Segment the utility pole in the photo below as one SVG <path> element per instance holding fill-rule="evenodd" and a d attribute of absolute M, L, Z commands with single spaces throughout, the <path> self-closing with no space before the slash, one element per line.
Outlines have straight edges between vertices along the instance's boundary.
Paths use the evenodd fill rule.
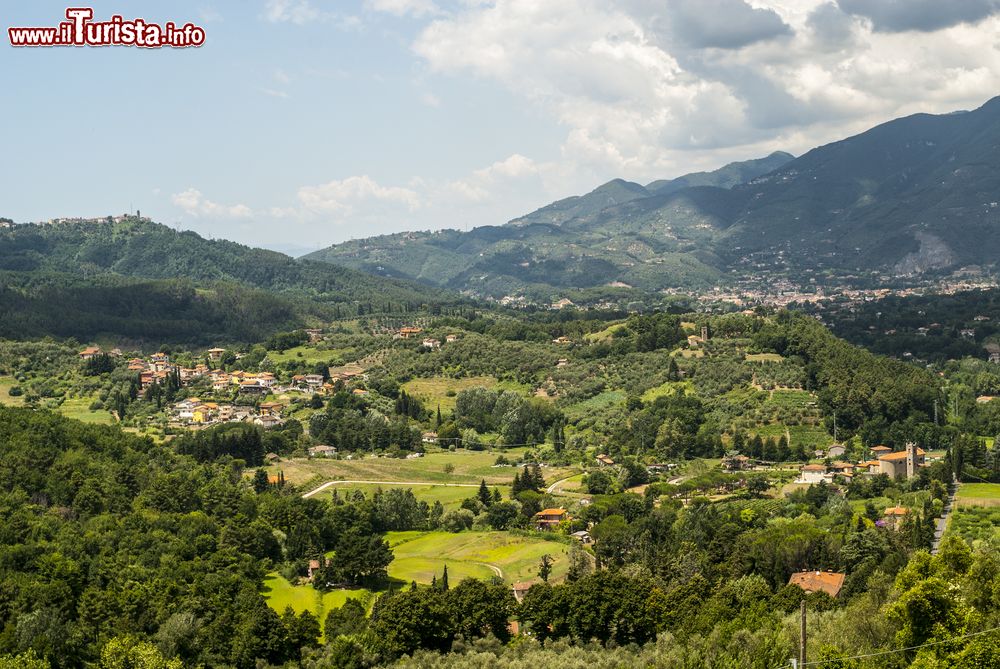
<path fill-rule="evenodd" d="M 835 411 L 833 417 L 834 437 L 834 441 L 835 443 L 839 443 L 837 437 L 837 415 Z"/>
<path fill-rule="evenodd" d="M 800 606 L 800 637 L 799 660 L 798 665 L 800 668 L 804 668 L 806 663 L 806 644 L 807 640 L 806 631 L 806 601 L 803 599 Z"/>
<path fill-rule="evenodd" d="M 934 423 L 936 427 L 938 424 L 938 401 L 936 398 L 934 401 Z"/>

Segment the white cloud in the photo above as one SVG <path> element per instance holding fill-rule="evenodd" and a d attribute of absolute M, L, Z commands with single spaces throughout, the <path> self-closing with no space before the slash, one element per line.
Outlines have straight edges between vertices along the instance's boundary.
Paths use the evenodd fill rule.
<path fill-rule="evenodd" d="M 282 99 L 286 99 L 290 96 L 286 92 L 274 89 L 268 88 L 261 88 L 260 92 L 266 95 Z"/>
<path fill-rule="evenodd" d="M 512 186 L 520 186 L 523 179 L 538 176 L 543 168 L 530 159 L 520 154 L 514 154 L 502 161 L 498 161 L 487 167 L 473 171 L 469 176 L 449 182 L 444 189 L 446 195 L 454 194 L 473 202 L 495 201 L 500 199 L 500 191 L 508 189 Z M 485 221 L 489 223 L 495 223 L 498 221 Z"/>
<path fill-rule="evenodd" d="M 335 180 L 321 185 L 300 187 L 297 193 L 299 203 L 307 212 L 334 214 L 344 216 L 352 214 L 359 206 L 376 202 L 402 204 L 411 212 L 421 207 L 420 197 L 413 189 L 394 186 L 382 186 L 367 175 L 349 177 L 342 180 Z"/>
<path fill-rule="evenodd" d="M 357 16 L 321 9 L 308 0 L 267 0 L 262 17 L 267 21 L 273 23 L 288 23 L 296 25 L 305 25 L 323 22 L 331 24 L 343 30 L 355 30 L 361 26 L 361 19 Z"/>
<path fill-rule="evenodd" d="M 292 79 L 284 70 L 278 68 L 274 70 L 273 75 L 274 80 L 279 84 L 283 85 L 287 85 L 291 83 Z"/>
<path fill-rule="evenodd" d="M 420 96 L 420 100 L 424 105 L 435 108 L 439 108 L 441 106 L 441 102 L 439 98 L 435 95 L 429 92 L 425 92 Z"/>
<path fill-rule="evenodd" d="M 173 204 L 190 216 L 232 219 L 245 219 L 253 216 L 253 211 L 247 206 L 242 204 L 228 205 L 221 205 L 205 198 L 201 192 L 193 187 L 172 195 L 171 200 Z"/>
<path fill-rule="evenodd" d="M 365 0 L 365 7 L 372 10 L 391 14 L 397 16 L 413 16 L 418 17 L 428 15 L 432 15 L 441 13 L 439 7 L 431 0 Z"/>
<path fill-rule="evenodd" d="M 267 0 L 264 16 L 266 20 L 276 23 L 289 22 L 301 25 L 319 20 L 322 14 L 307 0 Z"/>
<path fill-rule="evenodd" d="M 857 2 L 818 0 L 716 0 L 710 2 L 641 0 L 497 0 L 485 4 L 473 3 L 427 23 L 412 46 L 434 74 L 494 80 L 565 127 L 562 150 L 566 181 L 582 188 L 615 175 L 636 179 L 665 177 L 782 149 L 799 152 L 914 111 L 943 112 L 980 105 L 991 91 L 1000 90 L 1000 17 L 942 10 L 930 13 L 917 29 L 955 23 L 943 29 L 894 33 L 841 10 L 845 3 L 858 13 Z M 884 25 L 899 17 L 878 15 Z M 734 12 L 744 18 L 734 24 Z"/>

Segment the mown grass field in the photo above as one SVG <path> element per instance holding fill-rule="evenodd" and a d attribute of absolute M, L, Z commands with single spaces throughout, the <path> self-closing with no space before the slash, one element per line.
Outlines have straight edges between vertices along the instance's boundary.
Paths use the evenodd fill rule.
<path fill-rule="evenodd" d="M 325 625 L 325 619 L 330 610 L 341 607 L 348 598 L 358 599 L 369 606 L 373 598 L 373 593 L 364 589 L 336 590 L 324 593 L 316 589 L 310 584 L 293 584 L 275 571 L 265 577 L 263 594 L 269 606 L 279 613 L 284 612 L 287 607 L 291 607 L 297 614 L 307 610 L 316 615 L 320 622 L 321 628 Z"/>
<path fill-rule="evenodd" d="M 982 483 L 964 483 L 959 488 L 956 495 L 956 501 L 958 506 L 1000 507 L 1000 484 Z"/>
<path fill-rule="evenodd" d="M 340 497 L 344 498 L 355 491 L 360 491 L 368 498 L 378 489 L 387 490 L 393 488 L 407 489 L 412 490 L 416 498 L 420 501 L 424 501 L 431 505 L 437 502 L 441 503 L 446 512 L 459 508 L 464 500 L 475 495 L 478 490 L 476 484 L 467 484 L 471 487 L 428 484 L 422 485 L 401 485 L 395 486 L 380 484 L 346 484 L 332 486 L 319 493 L 316 497 L 320 498 L 332 496 L 335 489 Z M 496 486 L 505 498 L 509 496 L 509 486 Z"/>
<path fill-rule="evenodd" d="M 536 580 L 541 556 L 547 554 L 554 558 L 550 581 L 556 582 L 564 579 L 568 566 L 568 545 L 542 536 L 523 536 L 505 532 L 463 532 L 459 533 L 410 531 L 387 533 L 386 538 L 393 550 L 394 558 L 388 569 L 390 578 L 404 586 L 414 581 L 421 585 L 428 585 L 436 578 L 441 578 L 445 565 L 448 569 L 449 582 L 453 585 L 468 577 L 488 580 L 500 574 L 506 583 Z M 292 584 L 275 571 L 265 577 L 263 594 L 270 607 L 281 613 L 289 606 L 297 613 L 308 610 L 318 617 L 322 626 L 328 612 L 343 605 L 348 598 L 355 598 L 370 606 L 377 594 L 365 589 L 346 589 L 322 593 L 308 584 Z"/>
<path fill-rule="evenodd" d="M 455 583 L 465 576 L 489 579 L 497 572 L 491 566 L 499 569 L 504 580 L 509 583 L 537 579 L 538 566 L 542 555 L 548 554 L 554 559 L 550 582 L 564 579 L 568 566 L 568 545 L 539 535 L 518 535 L 506 532 L 475 531 L 456 533 L 436 531 L 431 532 L 403 532 L 389 533 L 387 537 L 394 552 L 395 558 L 389 569 L 390 576 L 407 582 L 415 580 L 419 584 L 430 583 L 436 574 L 439 579 L 444 566 L 448 564 L 449 582 Z"/>
<path fill-rule="evenodd" d="M 591 333 L 584 335 L 584 339 L 591 342 L 595 342 L 607 340 L 612 338 L 616 331 L 623 329 L 627 327 L 625 323 L 615 323 L 600 331 Z"/>
<path fill-rule="evenodd" d="M 17 381 L 14 377 L 4 376 L 0 378 L 0 404 L 15 406 L 20 406 L 24 404 L 23 396 L 10 396 L 9 392 L 12 387 L 18 385 Z"/>
<path fill-rule="evenodd" d="M 477 484 L 483 479 L 490 485 L 509 485 L 518 469 L 514 467 L 494 467 L 495 460 L 501 453 L 515 461 L 526 449 L 518 448 L 492 452 L 463 450 L 431 452 L 418 459 L 378 458 L 367 457 L 351 460 L 317 459 L 292 459 L 284 460 L 271 467 L 272 471 L 283 470 L 288 483 L 298 484 L 319 477 L 325 480 L 348 480 L 366 482 L 382 481 L 428 483 L 462 483 Z M 546 481 L 553 481 L 576 472 L 573 468 L 542 468 L 543 475 Z M 452 469 L 451 473 L 445 470 L 450 465 Z"/>
<path fill-rule="evenodd" d="M 454 379 L 449 377 L 437 376 L 428 378 L 414 379 L 402 384 L 402 388 L 410 395 L 420 399 L 428 410 L 435 411 L 439 405 L 442 413 L 447 414 L 454 410 L 455 406 L 457 393 L 470 388 L 483 387 L 496 390 L 506 390 L 528 395 L 531 389 L 525 386 L 509 381 L 499 381 L 491 376 L 477 376 Z"/>

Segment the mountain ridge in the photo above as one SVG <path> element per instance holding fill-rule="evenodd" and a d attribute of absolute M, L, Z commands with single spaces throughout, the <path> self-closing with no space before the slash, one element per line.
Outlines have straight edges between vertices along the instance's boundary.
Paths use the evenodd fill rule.
<path fill-rule="evenodd" d="M 565 198 L 499 226 L 484 226 L 467 232 L 449 231 L 406 233 L 353 241 L 308 254 L 306 258 L 493 297 L 525 292 L 542 299 L 569 291 L 630 286 L 643 293 L 674 289 L 700 290 L 764 271 L 803 279 L 820 274 L 834 278 L 904 274 L 919 276 L 974 265 L 994 269 L 1000 245 L 1000 98 L 991 99 L 976 110 L 938 115 L 921 113 L 887 121 L 856 135 L 813 148 L 796 159 L 782 152 L 704 172 L 642 185 L 617 178 L 586 194 Z"/>

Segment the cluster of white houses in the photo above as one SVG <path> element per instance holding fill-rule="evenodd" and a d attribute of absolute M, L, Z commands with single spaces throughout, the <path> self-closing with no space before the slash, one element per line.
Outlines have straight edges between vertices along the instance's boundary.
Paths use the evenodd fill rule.
<path fill-rule="evenodd" d="M 230 422 L 251 422 L 267 428 L 279 425 L 283 422 L 281 414 L 285 406 L 278 402 L 263 402 L 255 407 L 203 401 L 199 398 L 193 397 L 176 402 L 172 408 L 173 421 L 176 425 L 199 426 Z"/>
<path fill-rule="evenodd" d="M 884 474 L 893 479 L 900 477 L 911 478 L 917 475 L 919 468 L 925 466 L 926 452 L 910 441 L 903 450 L 894 452 L 887 446 L 875 446 L 871 450 L 875 457 L 867 461 L 856 463 L 836 461 L 828 466 L 824 464 L 807 464 L 802 467 L 797 483 L 809 483 L 832 482 L 835 476 L 852 477 L 856 475 L 873 475 Z"/>

